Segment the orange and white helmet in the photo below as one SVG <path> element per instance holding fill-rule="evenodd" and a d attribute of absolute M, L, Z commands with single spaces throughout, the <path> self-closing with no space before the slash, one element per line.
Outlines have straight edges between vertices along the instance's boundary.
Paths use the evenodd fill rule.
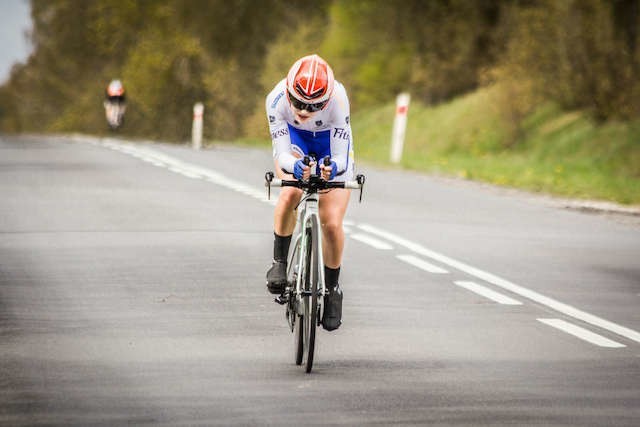
<path fill-rule="evenodd" d="M 107 92 L 109 96 L 122 96 L 124 93 L 124 88 L 120 80 L 112 80 L 109 84 L 108 89 L 107 87 Z"/>
<path fill-rule="evenodd" d="M 287 79 L 288 98 L 292 105 L 299 110 L 306 110 L 310 112 L 314 112 L 324 108 L 332 95 L 334 86 L 334 76 L 331 68 L 326 61 L 316 54 L 313 54 L 302 58 L 295 62 L 289 71 Z"/>

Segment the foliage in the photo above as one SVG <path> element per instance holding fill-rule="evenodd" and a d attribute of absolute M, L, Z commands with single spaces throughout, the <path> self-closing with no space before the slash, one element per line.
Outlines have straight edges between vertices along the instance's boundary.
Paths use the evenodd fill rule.
<path fill-rule="evenodd" d="M 302 0 L 286 2 L 256 2 L 249 0 L 165 0 L 106 0 L 91 2 L 76 0 L 32 0 L 34 53 L 25 65 L 15 68 L 8 84 L 0 90 L 0 127 L 6 131 L 79 131 L 95 133 L 107 132 L 102 104 L 105 88 L 111 79 L 120 78 L 126 87 L 128 104 L 124 132 L 131 135 L 180 141 L 188 137 L 193 104 L 200 101 L 205 103 L 205 137 L 229 138 L 238 137 L 245 120 L 263 94 L 260 78 L 267 47 L 304 11 L 323 13 L 324 1 L 309 9 Z"/>
<path fill-rule="evenodd" d="M 639 41 L 640 15 L 640 2 L 623 0 L 614 1 L 594 0 L 541 0 L 534 2 L 525 2 L 521 5 L 513 4 L 504 10 L 505 20 L 504 29 L 508 34 L 507 53 L 500 61 L 503 71 L 501 76 L 523 76 L 525 80 L 521 92 L 528 99 L 528 110 L 538 104 L 540 96 L 553 100 L 566 109 L 585 109 L 591 112 L 593 117 L 601 121 L 613 118 L 631 119 L 640 117 L 640 81 L 637 77 L 640 70 L 640 51 L 637 47 Z M 527 109 L 521 106 L 518 120 Z"/>
<path fill-rule="evenodd" d="M 188 138 L 193 103 L 205 102 L 205 138 L 229 139 L 265 135 L 264 97 L 298 56 L 315 52 L 326 58 L 349 91 L 354 111 L 386 104 L 400 91 L 410 91 L 414 100 L 433 106 L 481 88 L 494 88 L 484 102 L 498 112 L 503 126 L 491 145 L 503 150 L 514 149 L 527 138 L 524 120 L 541 105 L 551 102 L 563 109 L 584 111 L 598 121 L 640 119 L 640 31 L 640 0 L 362 0 L 280 1 L 224 0 L 32 0 L 34 52 L 26 64 L 15 67 L 8 83 L 0 89 L 0 128 L 5 131 L 61 131 L 106 132 L 102 107 L 102 92 L 111 78 L 123 79 L 129 98 L 125 134 L 179 141 Z M 467 126 L 464 122 L 450 123 L 453 127 Z"/>

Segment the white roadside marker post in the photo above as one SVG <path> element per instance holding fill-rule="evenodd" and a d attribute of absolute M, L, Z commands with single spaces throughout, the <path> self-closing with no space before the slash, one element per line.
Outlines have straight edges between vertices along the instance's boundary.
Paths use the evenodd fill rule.
<path fill-rule="evenodd" d="M 392 163 L 396 164 L 400 162 L 402 155 L 407 119 L 408 108 L 410 100 L 410 94 L 406 93 L 402 93 L 397 96 L 396 105 L 396 113 L 393 127 L 390 159 Z"/>
<path fill-rule="evenodd" d="M 192 138 L 192 147 L 196 150 L 200 150 L 202 146 L 203 117 L 204 106 L 200 101 L 194 105 L 193 110 Z"/>

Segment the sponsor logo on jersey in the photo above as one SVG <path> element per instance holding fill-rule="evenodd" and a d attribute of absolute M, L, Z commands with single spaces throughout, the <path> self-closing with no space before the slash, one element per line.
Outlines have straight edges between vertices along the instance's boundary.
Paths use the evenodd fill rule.
<path fill-rule="evenodd" d="M 276 120 L 275 116 L 269 115 L 268 120 L 269 118 L 269 123 L 274 123 Z"/>
<path fill-rule="evenodd" d="M 318 127 L 322 126 L 323 124 L 322 120 L 317 120 L 316 122 L 315 120 L 315 125 Z"/>
<path fill-rule="evenodd" d="M 335 128 L 334 131 L 333 137 L 339 139 L 343 139 L 349 141 L 350 139 L 350 134 L 346 129 L 342 128 Z"/>
<path fill-rule="evenodd" d="M 350 120 L 350 116 L 346 116 L 345 120 L 346 124 L 349 124 Z"/>
<path fill-rule="evenodd" d="M 285 92 L 282 92 L 278 94 L 274 100 L 271 105 L 271 108 L 275 108 L 280 99 L 283 97 L 284 93 Z"/>
<path fill-rule="evenodd" d="M 278 138 L 289 134 L 289 132 L 288 128 L 282 128 L 284 129 L 279 129 L 271 133 L 271 137 L 273 141 L 274 140 Z"/>

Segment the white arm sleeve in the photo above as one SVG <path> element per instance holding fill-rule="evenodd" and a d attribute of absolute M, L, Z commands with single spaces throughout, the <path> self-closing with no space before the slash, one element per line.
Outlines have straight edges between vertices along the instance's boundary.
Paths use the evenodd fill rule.
<path fill-rule="evenodd" d="M 348 165 L 349 155 L 352 145 L 352 136 L 350 124 L 350 113 L 349 102 L 344 89 L 340 86 L 340 90 L 336 90 L 335 97 L 336 105 L 333 112 L 332 122 L 333 124 L 330 137 L 330 145 L 332 160 L 336 162 L 338 176 L 342 174 L 346 171 Z"/>
<path fill-rule="evenodd" d="M 281 84 L 278 84 L 274 90 L 267 96 L 265 104 L 272 142 L 273 152 L 273 157 L 278 163 L 279 167 L 289 173 L 293 173 L 294 164 L 297 159 L 292 154 L 290 137 L 288 123 L 284 120 L 279 103 L 286 102 L 284 98 L 285 91 L 281 89 Z"/>

